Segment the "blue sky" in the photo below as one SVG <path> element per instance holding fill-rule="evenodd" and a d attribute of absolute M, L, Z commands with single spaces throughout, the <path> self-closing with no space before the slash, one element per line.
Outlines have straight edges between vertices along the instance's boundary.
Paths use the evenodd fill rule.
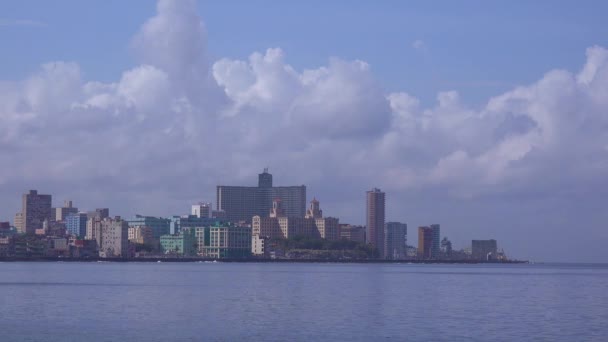
<path fill-rule="evenodd" d="M 30 188 L 53 194 L 56 205 L 69 198 L 82 210 L 109 206 L 113 214 L 177 215 L 186 213 L 191 202 L 214 201 L 216 184 L 255 184 L 257 173 L 268 166 L 277 185 L 307 184 L 309 198 L 319 198 L 323 212 L 346 223 L 363 224 L 365 191 L 378 186 L 387 193 L 387 220 L 407 222 L 411 233 L 419 226 L 438 222 L 457 248 L 467 247 L 471 239 L 496 238 L 511 256 L 536 260 L 607 260 L 604 201 L 608 193 L 608 45 L 607 2 L 598 1 L 318 1 L 296 2 L 260 1 L 39 1 L 0 1 L 0 166 L 0 193 L 0 221 L 11 220 L 20 207 L 19 196 Z"/>
<path fill-rule="evenodd" d="M 259 1 L 199 1 L 198 6 L 209 33 L 209 50 L 212 56 L 244 59 L 253 51 L 260 51 L 270 47 L 282 47 L 294 68 L 312 68 L 325 64 L 331 55 L 346 59 L 360 59 L 369 63 L 388 91 L 405 90 L 430 104 L 438 91 L 458 89 L 467 103 L 478 104 L 490 96 L 518 85 L 530 83 L 549 70 L 559 68 L 574 70 L 584 61 L 584 49 L 593 45 L 608 45 L 605 20 L 608 4 L 603 1 L 384 1 L 380 3 L 369 1 L 317 1 L 295 2 Z M 86 78 L 108 81 L 115 79 L 134 62 L 128 47 L 132 35 L 147 18 L 154 14 L 154 1 L 84 1 L 69 0 L 45 1 L 26 0 L 0 2 L 0 14 L 4 21 L 29 20 L 42 25 L 4 25 L 0 27 L 0 39 L 5 44 L 0 59 L 0 71 L 4 78 L 19 79 L 31 73 L 40 64 L 54 60 L 76 61 L 82 66 Z M 413 49 L 412 45 L 418 39 L 426 46 L 421 50 Z"/>

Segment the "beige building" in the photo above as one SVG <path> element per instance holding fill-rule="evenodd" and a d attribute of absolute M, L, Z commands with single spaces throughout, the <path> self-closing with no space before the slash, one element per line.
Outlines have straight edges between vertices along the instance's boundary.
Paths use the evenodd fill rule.
<path fill-rule="evenodd" d="M 261 237 L 258 235 L 252 235 L 252 242 L 251 246 L 252 254 L 255 255 L 265 255 L 266 250 L 265 246 L 268 239 Z"/>
<path fill-rule="evenodd" d="M 128 228 L 128 240 L 133 243 L 147 245 L 151 245 L 149 246 L 155 245 L 155 240 L 153 234 L 152 228 L 147 226 L 135 226 Z"/>
<path fill-rule="evenodd" d="M 254 216 L 252 220 L 252 253 L 255 255 L 264 255 L 264 243 L 270 239 L 287 239 L 299 236 L 337 240 L 340 238 L 339 219 L 330 217 L 322 218 L 322 212 L 319 207 L 319 203 L 315 198 L 311 203 L 306 215 L 304 218 L 296 217 L 287 217 L 282 206 L 281 200 L 275 198 L 269 217 Z"/>
<path fill-rule="evenodd" d="M 314 225 L 316 229 L 317 233 L 321 238 L 329 240 L 340 240 L 339 222 L 339 218 L 328 217 L 326 218 L 318 218 L 314 219 Z"/>
<path fill-rule="evenodd" d="M 98 246 L 102 245 L 101 244 L 101 226 L 102 218 L 96 216 L 88 218 L 87 223 L 86 229 L 85 240 L 94 240 L 96 241 Z"/>
<path fill-rule="evenodd" d="M 16 228 L 17 232 L 21 232 L 20 233 L 24 231 L 23 224 L 23 213 L 21 212 L 19 212 L 15 214 L 14 221 L 14 227 Z"/>
<path fill-rule="evenodd" d="M 129 243 L 128 236 L 128 229 L 129 227 L 127 222 L 119 217 L 114 218 L 116 219 L 106 218 L 101 221 L 101 247 L 99 251 L 99 257 L 128 257 L 128 247 Z"/>

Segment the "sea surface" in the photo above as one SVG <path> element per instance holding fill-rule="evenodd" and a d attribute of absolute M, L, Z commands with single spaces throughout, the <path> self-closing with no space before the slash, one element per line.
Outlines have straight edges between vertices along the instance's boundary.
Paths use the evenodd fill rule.
<path fill-rule="evenodd" d="M 608 341 L 608 265 L 463 265 L 242 263 L 140 263 L 0 262 L 0 341 L 339 341 Z"/>

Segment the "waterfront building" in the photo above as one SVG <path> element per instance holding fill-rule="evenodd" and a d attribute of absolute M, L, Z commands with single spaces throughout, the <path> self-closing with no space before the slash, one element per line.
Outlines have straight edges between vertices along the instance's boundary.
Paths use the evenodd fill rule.
<path fill-rule="evenodd" d="M 113 257 L 120 257 L 124 258 L 128 256 L 129 247 L 128 232 L 129 227 L 127 222 L 119 217 L 113 218 L 104 218 L 101 222 L 101 241 L 99 253 L 99 256 L 104 258 Z"/>
<path fill-rule="evenodd" d="M 191 215 L 198 217 L 196 218 L 211 218 L 212 216 L 212 204 L 210 203 L 206 203 L 200 202 L 192 206 L 191 213 Z"/>
<path fill-rule="evenodd" d="M 366 240 L 365 231 L 365 226 L 346 224 L 340 224 L 339 227 L 340 234 L 340 238 L 345 240 L 352 241 L 364 244 Z"/>
<path fill-rule="evenodd" d="M 429 259 L 433 257 L 432 250 L 432 246 L 433 232 L 431 228 L 427 226 L 423 226 L 418 228 L 418 258 Z"/>
<path fill-rule="evenodd" d="M 407 224 L 398 222 L 388 222 L 385 226 L 385 235 L 384 254 L 386 259 L 391 260 L 400 260 L 406 258 L 407 234 Z"/>
<path fill-rule="evenodd" d="M 260 256 L 267 256 L 267 251 L 266 246 L 269 241 L 269 239 L 258 235 L 252 235 L 252 245 L 251 250 L 253 255 Z"/>
<path fill-rule="evenodd" d="M 77 236 L 83 238 L 86 236 L 87 226 L 87 213 L 72 213 L 64 217 L 67 233 L 73 236 Z"/>
<path fill-rule="evenodd" d="M 440 224 L 433 224 L 429 226 L 418 227 L 418 257 L 426 259 L 437 259 L 441 257 Z"/>
<path fill-rule="evenodd" d="M 92 216 L 87 219 L 87 224 L 86 229 L 85 240 L 94 240 L 99 248 L 101 245 L 101 227 L 103 219 L 98 216 Z"/>
<path fill-rule="evenodd" d="M 431 224 L 430 227 L 432 231 L 432 245 L 431 249 L 432 257 L 435 258 L 439 258 L 441 254 L 441 242 L 440 225 L 438 224 Z"/>
<path fill-rule="evenodd" d="M 185 228 L 180 230 L 179 234 L 169 235 L 164 235 L 160 237 L 160 241 L 161 253 L 166 254 L 170 254 L 182 256 L 195 256 L 197 253 L 197 249 L 196 228 Z"/>
<path fill-rule="evenodd" d="M 444 237 L 441 241 L 441 255 L 443 255 L 445 257 L 450 258 L 452 255 L 452 244 L 450 240 L 446 237 Z"/>
<path fill-rule="evenodd" d="M 0 257 L 6 257 L 11 255 L 12 254 L 13 244 L 13 238 L 9 236 L 0 236 Z"/>
<path fill-rule="evenodd" d="M 320 207 L 319 201 L 314 197 L 310 204 L 310 206 L 305 217 L 305 219 L 313 221 L 313 236 L 318 237 L 324 239 L 335 241 L 340 239 L 340 232 L 339 219 L 331 217 L 323 217 L 323 213 Z"/>
<path fill-rule="evenodd" d="M 170 235 L 178 234 L 182 228 L 187 228 L 185 227 L 194 228 L 210 226 L 218 222 L 228 222 L 224 219 L 213 218 L 209 217 L 200 217 L 193 215 L 187 215 L 183 216 L 174 216 L 170 218 Z"/>
<path fill-rule="evenodd" d="M 171 220 L 166 218 L 149 216 L 136 215 L 135 217 L 130 219 L 126 221 L 130 227 L 141 226 L 146 226 L 151 228 L 153 233 L 153 237 L 158 240 L 162 235 L 166 235 L 170 233 L 170 226 Z"/>
<path fill-rule="evenodd" d="M 79 239 L 72 237 L 69 241 L 69 253 L 71 257 L 79 258 L 94 257 L 98 256 L 97 248 L 97 244 L 95 240 L 85 240 Z"/>
<path fill-rule="evenodd" d="M 136 226 L 128 228 L 128 239 L 131 243 L 136 244 L 144 245 L 152 247 L 156 245 L 154 238 L 152 228 L 145 226 Z"/>
<path fill-rule="evenodd" d="M 46 220 L 50 220 L 54 218 L 52 214 L 52 196 L 40 194 L 35 190 L 30 190 L 27 194 L 23 194 L 22 199 L 22 223 L 19 231 L 20 233 L 35 234 L 36 229 L 42 229 L 43 223 Z"/>
<path fill-rule="evenodd" d="M 322 212 L 319 208 L 319 203 L 316 199 L 311 202 L 311 206 L 307 214 L 304 218 L 300 217 L 289 217 L 283 207 L 283 201 L 277 198 L 273 202 L 273 206 L 268 217 L 254 216 L 252 220 L 252 235 L 273 239 L 288 239 L 298 236 L 316 238 L 321 238 L 331 240 L 338 240 L 340 236 L 339 229 L 339 219 L 330 217 L 326 218 L 322 217 Z"/>
<path fill-rule="evenodd" d="M 377 249 L 380 258 L 384 258 L 384 237 L 385 215 L 385 193 L 377 188 L 375 188 L 370 191 L 367 191 L 367 205 L 366 209 L 367 233 L 368 243 Z"/>
<path fill-rule="evenodd" d="M 339 222 L 339 218 L 327 217 L 325 218 L 317 218 L 313 219 L 314 221 L 314 229 L 316 230 L 315 235 L 321 237 L 319 238 L 335 241 L 340 239 Z"/>
<path fill-rule="evenodd" d="M 413 246 L 407 245 L 406 248 L 406 256 L 413 258 L 418 256 L 417 248 Z"/>
<path fill-rule="evenodd" d="M 231 224 L 218 224 L 208 227 L 196 228 L 196 235 L 198 250 L 198 255 L 209 258 L 241 258 L 251 256 L 252 228 L 247 226 L 239 226 Z"/>
<path fill-rule="evenodd" d="M 497 241 L 493 239 L 488 240 L 472 240 L 471 253 L 472 258 L 476 260 L 491 260 L 497 258 L 498 251 L 497 248 Z"/>
<path fill-rule="evenodd" d="M 68 200 L 66 200 L 63 207 L 55 208 L 54 209 L 54 217 L 55 221 L 64 221 L 69 214 L 75 214 L 79 212 L 77 207 L 73 207 L 72 201 Z"/>
<path fill-rule="evenodd" d="M 321 218 L 323 217 L 322 212 L 319 201 L 314 198 L 313 199 L 310 203 L 310 207 L 309 208 L 306 212 L 306 218 Z"/>
<path fill-rule="evenodd" d="M 250 222 L 254 216 L 266 217 L 271 209 L 273 199 L 278 198 L 282 200 L 287 216 L 304 218 L 306 209 L 306 188 L 304 185 L 298 186 L 287 186 L 277 187 L 273 186 L 272 176 L 266 168 L 264 172 L 258 175 L 258 187 L 236 186 L 231 186 L 217 185 L 217 211 L 224 211 L 227 219 L 232 222 L 237 222 L 241 221 Z"/>
<path fill-rule="evenodd" d="M 47 240 L 46 256 L 50 257 L 65 256 L 69 256 L 69 249 L 68 240 L 64 237 L 48 237 Z"/>

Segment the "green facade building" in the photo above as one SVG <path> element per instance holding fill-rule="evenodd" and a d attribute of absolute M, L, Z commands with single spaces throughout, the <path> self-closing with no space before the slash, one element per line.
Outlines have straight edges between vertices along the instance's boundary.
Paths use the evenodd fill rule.
<path fill-rule="evenodd" d="M 189 257 L 190 256 L 196 256 L 197 252 L 197 244 L 196 233 L 195 229 L 189 228 L 183 228 L 179 234 L 171 235 L 162 235 L 160 238 L 160 243 L 161 253 L 166 254 L 170 254 Z"/>
<path fill-rule="evenodd" d="M 159 239 L 162 235 L 166 235 L 170 233 L 170 226 L 171 220 L 166 218 L 158 217 L 136 215 L 135 217 L 128 220 L 127 221 L 129 227 L 146 226 L 151 228 L 155 239 Z"/>

